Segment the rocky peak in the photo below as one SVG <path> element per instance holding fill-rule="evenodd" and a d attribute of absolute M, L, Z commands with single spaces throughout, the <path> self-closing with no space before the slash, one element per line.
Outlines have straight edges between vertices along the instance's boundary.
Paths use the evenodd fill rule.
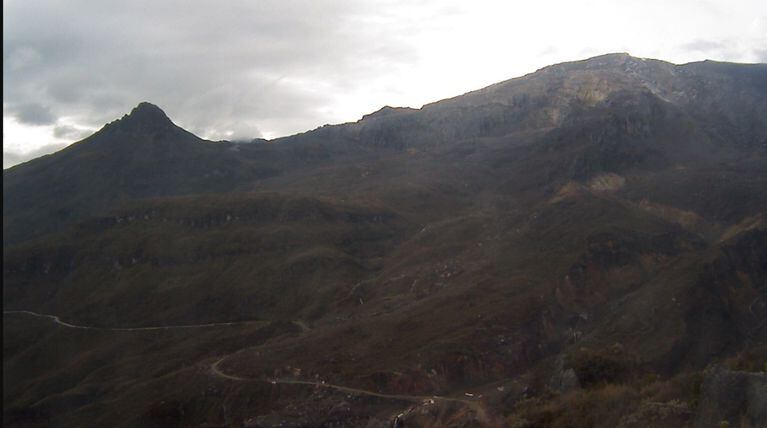
<path fill-rule="evenodd" d="M 609 65 L 616 64 L 620 65 L 630 61 L 640 60 L 641 59 L 632 56 L 626 52 L 619 52 L 617 53 L 610 53 L 586 59 L 585 62 L 588 63 L 594 63 L 605 64 Z"/>
<path fill-rule="evenodd" d="M 124 115 L 121 119 L 115 121 L 107 125 L 107 128 L 115 129 L 124 132 L 143 134 L 154 134 L 165 131 L 172 130 L 177 128 L 161 108 L 148 102 L 141 102 L 128 114 Z"/>
<path fill-rule="evenodd" d="M 167 116 L 162 109 L 155 105 L 145 101 L 140 103 L 136 107 L 132 109 L 131 113 L 124 116 L 127 117 L 137 119 L 137 118 L 152 119 L 163 119 L 167 121 L 170 121 Z"/>
<path fill-rule="evenodd" d="M 393 107 L 387 105 L 376 111 L 372 113 L 363 116 L 361 121 L 366 119 L 383 117 L 392 115 L 400 113 L 405 113 L 417 111 L 417 109 L 406 107 Z"/>

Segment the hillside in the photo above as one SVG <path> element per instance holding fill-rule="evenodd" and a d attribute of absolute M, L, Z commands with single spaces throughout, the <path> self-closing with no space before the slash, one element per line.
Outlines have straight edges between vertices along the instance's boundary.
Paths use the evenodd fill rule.
<path fill-rule="evenodd" d="M 767 330 L 767 65 L 703 62 L 680 65 L 612 53 L 582 61 L 560 64 L 418 109 L 386 107 L 359 120 L 266 142 L 247 144 L 204 141 L 174 125 L 158 107 L 146 103 L 82 141 L 59 152 L 4 171 L 4 319 L 4 424 L 10 426 L 79 426 L 87 424 L 142 426 L 386 426 L 398 420 L 409 426 L 716 426 L 723 420 L 752 427 L 767 422 L 766 390 Z"/>

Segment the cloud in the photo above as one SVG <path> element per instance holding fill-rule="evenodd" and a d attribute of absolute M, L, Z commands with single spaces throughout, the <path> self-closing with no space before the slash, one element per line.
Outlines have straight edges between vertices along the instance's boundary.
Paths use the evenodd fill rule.
<path fill-rule="evenodd" d="M 18 121 L 19 123 L 31 125 L 48 125 L 55 122 L 56 118 L 52 113 L 49 108 L 36 103 L 24 103 L 20 104 L 11 104 L 6 106 L 6 110 L 10 112 Z"/>
<path fill-rule="evenodd" d="M 693 41 L 679 45 L 677 50 L 687 55 L 691 55 L 700 59 L 709 59 L 720 60 L 730 58 L 736 59 L 736 62 L 765 62 L 767 59 L 767 48 L 757 40 L 742 40 L 730 39 L 720 40 L 696 39 Z"/>
<path fill-rule="evenodd" d="M 546 47 L 539 53 L 539 56 L 547 56 L 552 55 L 557 53 L 558 49 L 555 45 L 550 45 Z"/>
<path fill-rule="evenodd" d="M 515 3 L 480 0 L 469 3 L 458 0 L 380 0 L 229 0 L 221 4 L 208 0 L 133 0 L 129 1 L 53 0 L 4 0 L 3 65 L 4 113 L 22 125 L 37 129 L 33 137 L 13 138 L 8 144 L 35 144 L 26 150 L 65 138 L 81 138 L 61 126 L 96 129 L 121 116 L 144 99 L 158 105 L 179 125 L 210 139 L 271 138 L 308 130 L 323 124 L 354 120 L 387 104 L 417 106 L 517 76 L 555 62 L 618 51 L 679 62 L 704 59 L 742 61 L 760 57 L 767 13 L 764 1 L 746 0 L 735 5 L 722 1 L 701 3 L 695 0 L 631 2 L 592 1 L 587 9 L 569 1 Z M 38 138 L 44 125 L 50 128 L 48 141 Z"/>
<path fill-rule="evenodd" d="M 407 28 L 370 24 L 380 14 L 372 4 L 341 1 L 316 2 L 309 0 L 285 2 L 274 0 L 254 1 L 234 0 L 221 5 L 199 0 L 96 2 L 77 0 L 71 2 L 43 1 L 11 1 L 3 4 L 8 18 L 3 39 L 5 101 L 19 122 L 31 124 L 53 123 L 57 117 L 68 115 L 79 125 L 95 128 L 127 111 L 141 100 L 148 100 L 164 108 L 172 118 L 192 128 L 206 131 L 214 139 L 253 131 L 249 138 L 261 136 L 258 129 L 267 129 L 271 134 L 284 135 L 324 124 L 318 113 L 340 95 L 355 91 L 363 76 L 380 75 L 382 63 L 389 67 L 415 61 L 415 53 L 405 39 L 395 33 Z"/>
<path fill-rule="evenodd" d="M 49 144 L 28 152 L 7 151 L 3 150 L 3 169 L 19 164 L 38 157 L 58 151 L 66 147 L 68 144 Z"/>
<path fill-rule="evenodd" d="M 680 48 L 685 51 L 690 51 L 701 52 L 706 53 L 719 51 L 725 48 L 725 43 L 715 41 L 698 39 L 688 43 L 683 44 Z"/>
<path fill-rule="evenodd" d="M 81 129 L 73 126 L 67 125 L 60 125 L 54 127 L 53 133 L 54 137 L 67 140 L 73 141 L 77 141 L 82 139 L 93 133 L 93 131 L 89 129 Z"/>

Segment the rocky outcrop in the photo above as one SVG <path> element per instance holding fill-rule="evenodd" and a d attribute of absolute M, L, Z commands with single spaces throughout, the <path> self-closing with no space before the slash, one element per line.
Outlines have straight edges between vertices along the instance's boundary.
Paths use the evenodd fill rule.
<path fill-rule="evenodd" d="M 554 391 L 562 393 L 580 389 L 581 387 L 576 371 L 572 368 L 565 368 L 565 361 L 564 354 L 556 359 L 555 364 L 554 373 L 549 383 L 549 387 Z"/>
<path fill-rule="evenodd" d="M 622 418 L 617 428 L 642 428 L 646 427 L 663 428 L 675 428 L 684 426 L 688 426 L 691 413 L 688 403 L 673 400 L 668 402 L 648 402 L 642 403 L 636 411 Z"/>
<path fill-rule="evenodd" d="M 722 422 L 727 422 L 729 427 L 755 428 L 767 426 L 767 374 L 732 371 L 721 366 L 717 366 L 706 373 L 701 389 L 701 393 L 694 422 L 694 428 L 713 428 L 722 426 Z"/>

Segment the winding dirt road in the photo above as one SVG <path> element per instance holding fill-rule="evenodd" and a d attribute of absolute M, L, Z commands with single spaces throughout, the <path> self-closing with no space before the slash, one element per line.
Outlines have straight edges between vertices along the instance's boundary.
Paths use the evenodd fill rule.
<path fill-rule="evenodd" d="M 228 380 L 237 381 L 262 381 L 259 379 L 250 379 L 232 375 L 230 375 L 220 370 L 219 365 L 228 357 L 224 356 L 219 359 L 212 364 L 211 363 L 210 369 L 213 374 L 217 376 Z"/>
<path fill-rule="evenodd" d="M 210 372 L 216 376 L 230 381 L 245 382 L 266 382 L 274 384 L 292 384 L 326 388 L 332 389 L 349 394 L 362 395 L 386 399 L 423 403 L 429 400 L 433 402 L 455 402 L 464 404 L 476 410 L 478 414 L 484 416 L 484 410 L 477 399 L 470 399 L 439 396 L 406 395 L 398 394 L 387 394 L 317 381 L 286 379 L 270 379 L 248 378 L 226 373 L 219 368 L 220 364 L 233 354 L 229 354 L 218 359 L 210 365 Z M 61 320 L 58 316 L 23 310 L 4 310 L 2 314 L 22 314 L 40 318 L 46 318 L 63 327 L 74 329 L 123 332 L 130 331 L 143 331 L 204 328 L 255 324 L 266 322 L 261 320 L 200 324 L 141 327 L 98 327 L 72 324 Z M 301 329 L 303 334 L 311 330 L 307 324 L 300 320 L 296 320 L 292 323 Z"/>
<path fill-rule="evenodd" d="M 308 381 L 285 379 L 274 379 L 274 383 L 307 385 L 334 389 L 342 392 L 360 395 L 364 395 L 387 399 L 401 400 L 405 401 L 422 402 L 429 400 L 448 402 L 457 402 L 465 404 L 473 404 L 479 402 L 476 400 L 470 400 L 466 399 L 440 396 L 419 396 L 395 394 L 387 394 L 344 386 L 332 384 L 313 381 Z"/>
<path fill-rule="evenodd" d="M 74 329 L 109 331 L 150 331 L 163 330 L 207 328 L 214 327 L 233 326 L 248 325 L 262 323 L 267 321 L 261 320 L 257 320 L 230 322 L 200 324 L 178 325 L 139 327 L 104 327 L 77 325 L 62 321 L 58 316 L 47 314 L 42 314 L 30 311 L 22 310 L 4 310 L 2 314 L 23 314 L 41 318 L 46 318 L 61 326 Z M 307 326 L 293 322 L 303 329 Z"/>
<path fill-rule="evenodd" d="M 472 404 L 478 401 L 460 398 L 456 398 L 439 396 L 425 396 L 393 394 L 387 394 L 339 385 L 328 383 L 321 381 L 315 381 L 288 379 L 272 379 L 246 378 L 234 375 L 228 374 L 222 371 L 219 366 L 227 357 L 225 356 L 214 362 L 210 367 L 212 373 L 222 378 L 234 381 L 269 382 L 275 384 L 293 384 L 314 386 L 332 389 L 351 394 L 371 396 L 380 398 L 416 402 L 422 402 L 426 400 L 430 400 L 448 402 L 458 402 L 466 404 Z"/>

